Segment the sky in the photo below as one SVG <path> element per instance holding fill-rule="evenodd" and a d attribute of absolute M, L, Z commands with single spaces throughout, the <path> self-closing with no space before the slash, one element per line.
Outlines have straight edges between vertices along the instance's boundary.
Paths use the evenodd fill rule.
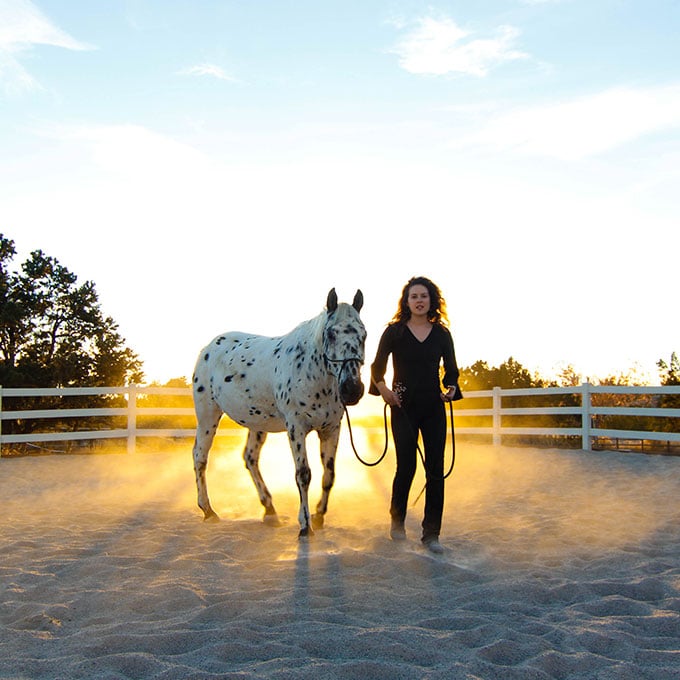
<path fill-rule="evenodd" d="M 191 375 L 196 355 L 215 335 L 232 329 L 279 336 L 322 311 L 330 288 L 335 287 L 342 302 L 363 290 L 368 364 L 407 280 L 416 274 L 432 277 L 446 298 L 459 366 L 500 364 L 511 356 L 529 370 L 548 377 L 571 365 L 585 380 L 635 370 L 657 383 L 656 362 L 680 350 L 677 272 L 680 205 L 680 2 L 676 0 L 496 0 L 421 2 L 417 0 L 67 0 L 0 0 L 0 232 L 15 241 L 17 266 L 36 248 L 55 258 L 84 281 L 94 281 L 104 313 L 113 317 L 127 343 L 143 360 L 147 382 Z"/>

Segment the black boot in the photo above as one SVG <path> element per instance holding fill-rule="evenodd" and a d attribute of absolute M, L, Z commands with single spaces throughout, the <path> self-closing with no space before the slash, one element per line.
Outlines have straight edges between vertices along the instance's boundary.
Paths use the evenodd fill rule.
<path fill-rule="evenodd" d="M 391 522 L 390 535 L 391 539 L 395 541 L 402 541 L 406 540 L 406 534 L 405 530 L 404 521 L 392 518 Z"/>

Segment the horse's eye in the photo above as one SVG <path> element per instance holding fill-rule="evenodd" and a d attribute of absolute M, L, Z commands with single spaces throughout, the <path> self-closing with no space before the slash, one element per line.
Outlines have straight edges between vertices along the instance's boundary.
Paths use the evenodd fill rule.
<path fill-rule="evenodd" d="M 333 344 L 336 340 L 336 334 L 334 330 L 330 329 L 327 332 L 327 340 Z"/>

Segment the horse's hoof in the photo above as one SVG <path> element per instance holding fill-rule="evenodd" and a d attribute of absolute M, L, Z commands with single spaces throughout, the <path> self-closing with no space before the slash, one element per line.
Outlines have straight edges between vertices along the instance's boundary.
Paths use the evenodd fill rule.
<path fill-rule="evenodd" d="M 318 530 L 323 529 L 324 523 L 324 515 L 320 513 L 316 513 L 311 516 L 312 527 L 314 530 Z"/>
<path fill-rule="evenodd" d="M 219 516 L 211 509 L 207 511 L 204 511 L 204 522 L 219 522 L 220 520 Z"/>
<path fill-rule="evenodd" d="M 314 532 L 311 527 L 307 526 L 309 527 L 303 528 L 301 528 L 299 534 L 299 538 L 304 538 L 313 537 L 314 533 Z"/>
<path fill-rule="evenodd" d="M 279 527 L 283 525 L 276 513 L 271 514 L 266 512 L 263 518 L 263 522 L 266 526 L 273 527 Z"/>

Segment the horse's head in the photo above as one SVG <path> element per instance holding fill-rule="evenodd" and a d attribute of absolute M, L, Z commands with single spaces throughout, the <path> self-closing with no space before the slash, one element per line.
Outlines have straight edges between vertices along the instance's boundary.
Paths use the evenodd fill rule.
<path fill-rule="evenodd" d="M 326 364 L 337 380 L 343 405 L 355 405 L 363 396 L 364 386 L 361 380 L 360 369 L 364 362 L 366 331 L 359 314 L 363 304 L 363 293 L 357 289 L 352 305 L 345 303 L 338 304 L 337 293 L 332 288 L 327 297 L 327 312 L 323 335 L 323 353 Z"/>

